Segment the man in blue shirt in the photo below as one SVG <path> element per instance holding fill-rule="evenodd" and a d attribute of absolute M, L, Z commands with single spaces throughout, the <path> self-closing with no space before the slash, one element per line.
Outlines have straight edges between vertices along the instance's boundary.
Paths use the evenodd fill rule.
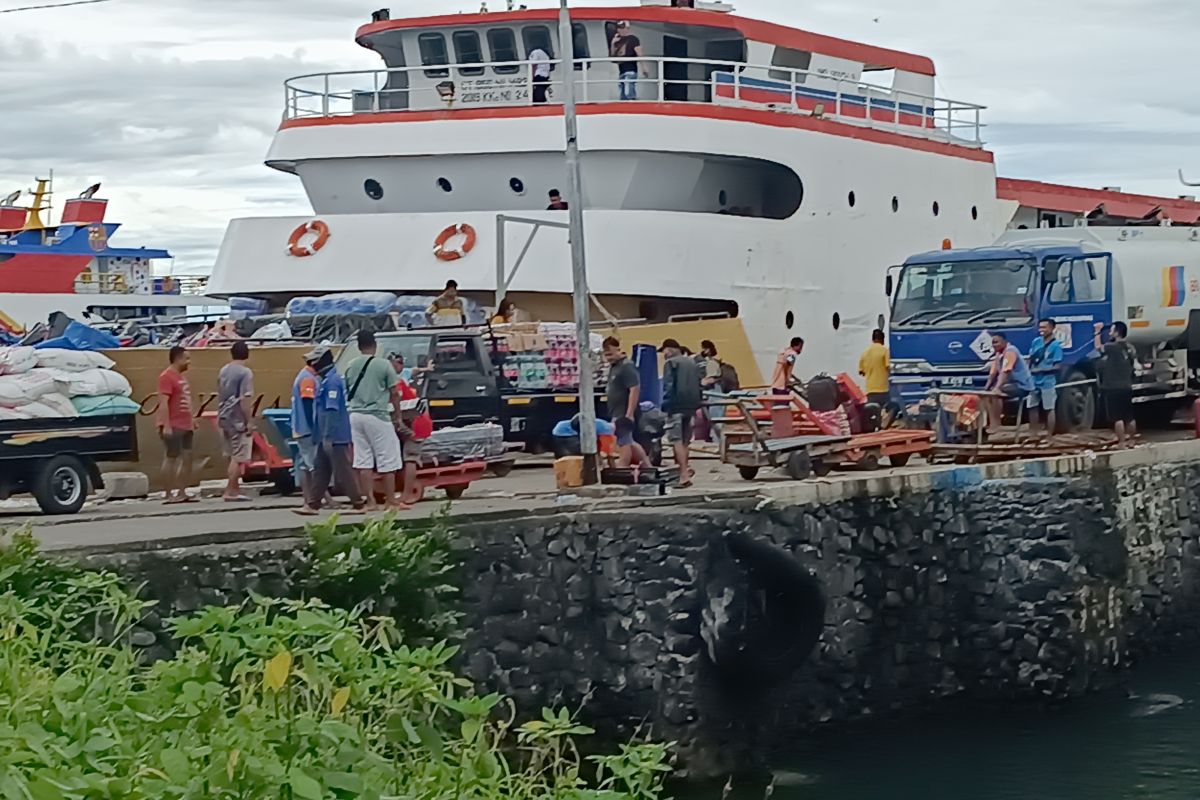
<path fill-rule="evenodd" d="M 326 346 L 318 346 L 305 357 L 319 381 L 310 406 L 301 397 L 302 405 L 311 409 L 311 432 L 310 439 L 314 446 L 313 465 L 305 490 L 305 506 L 298 512 L 305 515 L 315 515 L 319 512 L 332 480 L 351 501 L 354 513 L 361 513 L 366 505 L 352 465 L 352 435 L 346 396 L 346 384 L 335 368 L 333 354 Z"/>
<path fill-rule="evenodd" d="M 1063 352 L 1061 344 L 1055 335 L 1056 325 L 1055 320 L 1047 318 L 1040 320 L 1038 328 L 1039 336 L 1033 340 L 1029 352 L 1030 371 L 1033 376 L 1034 388 L 1028 398 L 1031 429 L 1034 425 L 1035 410 L 1040 407 L 1048 435 L 1053 435 L 1056 424 L 1055 408 L 1057 397 L 1056 387 L 1058 369 L 1063 360 Z"/>

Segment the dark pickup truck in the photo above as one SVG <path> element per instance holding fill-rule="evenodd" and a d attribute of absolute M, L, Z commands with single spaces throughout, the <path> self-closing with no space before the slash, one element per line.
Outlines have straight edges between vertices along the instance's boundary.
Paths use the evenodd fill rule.
<path fill-rule="evenodd" d="M 512 388 L 503 376 L 504 355 L 491 347 L 490 339 L 477 331 L 450 328 L 376 333 L 379 357 L 402 352 L 407 367 L 414 368 L 415 379 L 421 386 L 436 428 L 490 422 L 502 425 L 506 441 L 522 444 L 529 453 L 553 450 L 552 428 L 560 421 L 572 418 L 578 411 L 578 397 L 569 390 L 528 391 Z M 352 340 L 340 354 L 336 367 L 343 372 L 350 361 L 360 354 Z M 596 393 L 597 414 L 605 415 L 604 394 Z"/>
<path fill-rule="evenodd" d="M 0 422 L 0 500 L 20 492 L 31 492 L 45 514 L 73 514 L 80 510 L 91 490 L 104 487 L 98 461 L 136 461 L 137 443 L 134 415 L 120 415 L 68 418 L 17 420 Z"/>

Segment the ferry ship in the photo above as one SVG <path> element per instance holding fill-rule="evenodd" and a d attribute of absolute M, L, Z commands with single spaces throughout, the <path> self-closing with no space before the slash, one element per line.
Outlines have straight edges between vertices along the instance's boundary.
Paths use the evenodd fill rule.
<path fill-rule="evenodd" d="M 182 316 L 191 308 L 222 308 L 222 302 L 200 295 L 207 279 L 161 277 L 154 274 L 154 262 L 172 258 L 167 250 L 112 247 L 109 241 L 121 224 L 105 221 L 108 200 L 98 197 L 99 183 L 65 202 L 58 225 L 46 223 L 53 189 L 51 179 L 38 179 L 28 206 L 19 205 L 23 191 L 15 191 L 0 201 L 0 328 L 14 334 L 45 320 L 57 310 L 71 317 L 113 322 L 126 319 Z"/>
<path fill-rule="evenodd" d="M 970 247 L 993 242 L 1018 213 L 1020 187 L 998 197 L 993 157 L 982 141 L 984 106 L 936 96 L 934 62 L 923 56 L 739 16 L 722 3 L 644 1 L 640 6 L 573 8 L 570 44 L 559 40 L 556 8 L 394 19 L 382 9 L 357 30 L 356 41 L 382 59 L 376 70 L 304 75 L 285 81 L 283 119 L 266 158 L 267 166 L 299 176 L 313 207 L 313 216 L 234 219 L 227 229 L 209 287 L 214 296 L 251 295 L 281 303 L 293 295 L 362 290 L 435 293 L 450 279 L 477 301 L 496 302 L 505 294 L 537 319 L 571 319 L 571 274 L 565 212 L 548 198 L 566 187 L 562 87 L 567 79 L 575 85 L 584 197 L 563 197 L 566 203 L 583 203 L 588 277 L 597 304 L 610 318 L 661 321 L 710 315 L 740 317 L 764 373 L 793 335 L 805 338 L 804 372 L 853 370 L 872 330 L 886 322 L 886 270 L 911 253 L 947 246 Z"/>

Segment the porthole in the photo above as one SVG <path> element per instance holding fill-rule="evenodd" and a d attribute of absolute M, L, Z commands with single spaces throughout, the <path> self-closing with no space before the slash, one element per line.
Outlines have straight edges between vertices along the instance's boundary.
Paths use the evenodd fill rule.
<path fill-rule="evenodd" d="M 891 202 L 891 206 L 893 213 L 898 212 L 899 206 L 899 201 L 897 196 L 893 196 Z"/>
<path fill-rule="evenodd" d="M 973 220 L 978 220 L 978 210 L 977 206 L 972 206 L 971 211 L 971 216 Z"/>
<path fill-rule="evenodd" d="M 719 206 L 723 208 L 727 205 L 728 198 L 726 190 L 720 190 L 718 196 L 718 200 Z"/>
<path fill-rule="evenodd" d="M 373 200 L 378 200 L 382 199 L 384 192 L 380 183 L 374 179 L 366 179 L 364 182 L 364 190 L 368 197 Z"/>
<path fill-rule="evenodd" d="M 447 178 L 443 177 L 439 177 L 436 183 L 439 188 L 444 192 L 448 193 L 452 192 L 453 188 L 451 182 Z"/>
<path fill-rule="evenodd" d="M 512 177 L 509 181 L 510 188 L 516 195 L 524 195 L 525 191 L 525 186 L 522 180 L 517 177 Z"/>
<path fill-rule="evenodd" d="M 848 195 L 848 205 L 853 208 L 856 204 L 856 196 L 854 191 L 850 191 Z"/>
<path fill-rule="evenodd" d="M 877 318 L 877 329 L 881 330 L 885 330 L 885 315 L 881 313 Z"/>
<path fill-rule="evenodd" d="M 841 320 L 839 312 L 834 312 L 832 316 L 832 326 L 835 331 L 840 329 Z"/>
<path fill-rule="evenodd" d="M 932 205 L 932 212 L 935 217 L 939 215 L 940 211 L 940 207 L 938 202 L 934 201 Z"/>
<path fill-rule="evenodd" d="M 793 312 L 789 310 L 785 316 L 785 325 L 786 329 L 790 330 L 793 328 L 795 320 Z"/>

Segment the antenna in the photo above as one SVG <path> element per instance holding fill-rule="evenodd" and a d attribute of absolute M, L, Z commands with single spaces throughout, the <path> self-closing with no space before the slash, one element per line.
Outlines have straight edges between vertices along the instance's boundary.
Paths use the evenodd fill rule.
<path fill-rule="evenodd" d="M 1178 169 L 1178 173 L 1180 181 L 1186 186 L 1191 187 L 1200 187 L 1200 182 L 1192 182 L 1188 181 L 1185 177 L 1182 169 Z"/>

